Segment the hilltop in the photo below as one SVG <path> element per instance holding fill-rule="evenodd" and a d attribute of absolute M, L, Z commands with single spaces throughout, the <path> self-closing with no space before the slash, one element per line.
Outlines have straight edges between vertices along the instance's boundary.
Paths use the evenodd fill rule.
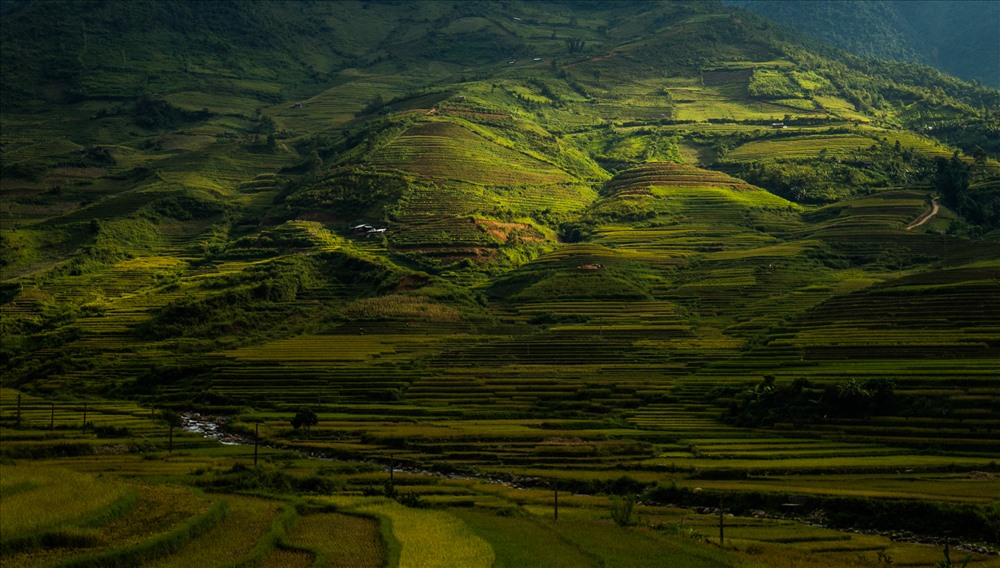
<path fill-rule="evenodd" d="M 648 503 L 716 506 L 721 495 L 742 512 L 780 509 L 788 491 L 836 525 L 939 535 L 944 523 L 963 539 L 997 543 L 995 488 L 1000 374 L 1000 91 L 921 66 L 864 59 L 799 37 L 757 16 L 716 2 L 4 2 L 0 118 L 2 384 L 41 404 L 116 401 L 136 421 L 151 407 L 228 416 L 229 429 L 246 436 L 257 429 L 268 442 L 353 461 L 315 474 L 357 496 L 377 475 L 357 460 L 538 484 L 553 482 L 580 493 L 647 493 Z M 435 505 L 464 504 L 461 526 L 495 526 L 504 510 L 514 532 L 537 501 L 474 492 L 461 482 L 426 495 Z M 5 437 L 5 455 L 22 458 L 105 451 L 85 429 Z M 164 440 L 137 443 L 132 432 L 101 431 L 137 454 Z M 394 504 L 341 505 L 356 514 L 401 515 Z M 289 418 L 306 408 L 317 414 L 314 429 L 288 428 Z M 220 484 L 238 482 L 213 465 L 198 467 Z M 11 433 L 13 390 L 4 390 L 4 427 Z M 309 492 L 280 476 L 282 494 Z M 334 514 L 313 502 L 303 516 Z M 876 549 L 852 541 L 847 556 Z"/>

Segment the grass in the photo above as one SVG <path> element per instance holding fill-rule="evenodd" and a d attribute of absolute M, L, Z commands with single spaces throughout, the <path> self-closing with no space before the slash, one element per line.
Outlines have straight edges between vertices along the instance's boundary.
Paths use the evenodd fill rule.
<path fill-rule="evenodd" d="M 386 554 L 385 545 L 382 541 L 377 520 L 369 517 L 355 516 L 338 513 L 316 513 L 302 516 L 295 525 L 287 541 L 293 545 L 315 551 L 318 557 L 335 567 L 380 568 L 386 564 Z"/>
<path fill-rule="evenodd" d="M 147 565 L 166 568 L 188 566 L 195 564 L 219 566 L 235 564 L 249 554 L 270 528 L 273 521 L 282 509 L 281 503 L 273 500 L 241 496 L 227 496 L 225 500 L 228 505 L 226 516 L 215 526 L 170 556 Z"/>
<path fill-rule="evenodd" d="M 4 554 L 12 566 L 40 565 L 56 561 L 77 566 L 133 564 L 167 556 L 212 527 L 225 515 L 226 504 L 222 502 L 211 503 L 195 495 L 190 489 L 173 486 L 129 483 L 76 472 L 28 465 L 24 466 L 4 466 L 16 480 L 21 468 L 40 483 L 45 483 L 44 478 L 54 472 L 59 475 L 37 491 L 20 491 L 4 498 Z M 60 503 L 74 503 L 71 507 L 53 504 L 52 498 L 61 499 Z M 99 481 L 99 485 L 81 486 L 88 479 Z M 57 512 L 73 514 L 72 518 L 57 516 Z M 109 488 L 117 489 L 119 493 L 109 494 Z"/>
<path fill-rule="evenodd" d="M 495 556 L 493 550 L 488 543 L 477 536 L 459 519 L 445 512 L 409 509 L 389 501 L 358 502 L 352 509 L 362 513 L 378 516 L 385 522 L 390 523 L 392 534 L 399 544 L 399 567 L 466 566 L 492 566 Z"/>
<path fill-rule="evenodd" d="M 661 566 L 665 558 L 677 559 L 682 565 L 694 568 L 730 565 L 730 560 L 726 554 L 682 540 L 664 539 L 652 531 L 614 527 L 607 522 L 601 522 L 578 520 L 566 520 L 553 525 L 553 529 L 563 538 L 571 542 L 589 556 L 605 564 L 610 563 L 625 567 Z"/>
<path fill-rule="evenodd" d="M 549 568 L 595 566 L 595 559 L 589 556 L 578 547 L 562 538 L 545 523 L 534 518 L 503 517 L 493 513 L 474 510 L 457 510 L 454 514 L 460 518 L 482 538 L 489 542 L 496 553 L 495 567 L 537 566 Z"/>
<path fill-rule="evenodd" d="M 31 468 L 22 466 L 0 465 L 0 472 L 3 478 L 4 510 L 2 524 L 4 539 L 4 549 L 9 549 L 16 542 L 37 533 L 48 531 L 63 526 L 76 524 L 90 517 L 96 517 L 128 494 L 128 487 L 113 480 L 102 479 L 60 468 Z"/>

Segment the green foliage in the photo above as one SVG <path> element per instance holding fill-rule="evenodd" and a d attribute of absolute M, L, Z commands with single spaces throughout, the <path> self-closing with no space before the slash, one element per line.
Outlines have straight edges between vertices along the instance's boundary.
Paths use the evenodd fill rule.
<path fill-rule="evenodd" d="M 972 557 L 968 555 L 962 560 L 960 565 L 954 564 L 950 557 L 950 546 L 946 543 L 943 551 L 944 559 L 935 563 L 935 568 L 954 568 L 958 565 L 961 568 L 966 568 L 968 565 Z"/>
<path fill-rule="evenodd" d="M 160 412 L 160 418 L 170 426 L 173 427 L 181 427 L 183 424 L 183 419 L 180 414 L 175 411 L 168 409 L 166 409 Z"/>
<path fill-rule="evenodd" d="M 160 238 L 159 228 L 149 219 L 138 217 L 121 218 L 104 221 L 93 220 L 90 224 L 90 229 L 93 236 L 93 242 L 80 248 L 77 255 L 69 266 L 67 272 L 72 275 L 86 274 L 109 264 L 138 256 L 149 251 Z"/>
<path fill-rule="evenodd" d="M 172 301 L 154 312 L 151 318 L 136 329 L 141 336 L 160 338 L 185 336 L 198 337 L 216 337 L 249 329 L 255 329 L 266 322 L 275 322 L 295 311 L 291 304 L 301 291 L 316 285 L 324 261 L 304 258 L 293 258 L 254 266 L 246 271 L 215 283 L 224 291 L 187 297 Z"/>
<path fill-rule="evenodd" d="M 289 183 L 275 200 L 279 203 L 285 203 L 299 209 L 314 210 L 318 208 L 330 210 L 350 220 L 367 217 L 381 219 L 403 194 L 413 181 L 395 172 L 365 167 L 346 167 L 336 169 L 322 178 L 305 180 Z"/>
<path fill-rule="evenodd" d="M 847 198 L 866 189 L 880 187 L 924 183 L 930 171 L 930 164 L 928 160 L 912 150 L 904 148 L 897 142 L 894 146 L 884 140 L 864 150 L 859 149 L 842 158 L 824 156 L 822 150 L 818 153 L 819 160 L 800 160 L 782 159 L 756 160 L 743 164 L 741 176 L 748 181 L 792 201 L 808 203 L 827 203 Z"/>
<path fill-rule="evenodd" d="M 586 43 L 583 39 L 579 38 L 567 38 L 565 41 L 568 52 L 572 54 L 579 53 L 583 51 L 585 47 Z"/>
<path fill-rule="evenodd" d="M 947 117 L 925 117 L 917 115 L 907 120 L 907 124 L 912 128 L 926 131 L 935 138 L 945 143 L 959 147 L 974 157 L 977 149 L 996 159 L 1000 159 L 1000 111 L 988 109 L 972 116 L 963 116 L 959 118 Z"/>
<path fill-rule="evenodd" d="M 300 409 L 291 420 L 290 422 L 293 428 L 297 430 L 301 428 L 305 431 L 307 436 L 312 426 L 318 424 L 319 420 L 315 412 L 310 409 Z"/>
<path fill-rule="evenodd" d="M 40 164 L 22 162 L 17 163 L 6 163 L 0 168 L 0 172 L 4 177 L 13 178 L 18 178 L 31 181 L 38 181 L 41 177 L 45 170 L 44 166 Z"/>
<path fill-rule="evenodd" d="M 938 158 L 935 161 L 936 170 L 933 179 L 933 185 L 940 194 L 945 204 L 957 210 L 963 205 L 970 182 L 970 168 L 959 158 L 957 150 L 950 159 Z"/>
<path fill-rule="evenodd" d="M 933 501 L 921 501 L 905 499 L 883 499 L 860 497 L 793 495 L 796 501 L 805 512 L 821 509 L 825 512 L 827 526 L 857 529 L 885 529 L 910 531 L 915 534 L 939 534 L 943 526 L 949 527 L 952 537 L 997 542 L 998 532 L 994 516 L 996 505 L 974 505 Z M 758 491 L 721 492 L 705 490 L 701 491 L 670 485 L 661 484 L 643 496 L 647 501 L 672 504 L 684 507 L 718 507 L 720 497 L 724 497 L 727 510 L 744 512 L 761 510 L 784 514 L 790 495 L 785 491 L 766 492 Z"/>
<path fill-rule="evenodd" d="M 546 299 L 610 299 L 639 300 L 649 298 L 648 292 L 643 284 L 631 274 L 602 270 L 595 274 L 590 273 L 576 274 L 556 274 L 529 287 L 512 299 L 523 301 Z"/>
<path fill-rule="evenodd" d="M 732 4 L 751 10 L 782 24 L 797 28 L 858 55 L 900 61 L 920 61 L 969 80 L 977 79 L 992 86 L 1000 86 L 1000 65 L 982 50 L 968 49 L 968 45 L 983 45 L 996 41 L 995 24 L 1000 16 L 1000 10 L 996 6 L 976 3 L 954 5 L 941 0 L 919 2 L 864 0 L 853 2 L 850 10 L 844 10 L 840 2 L 825 0 L 731 0 Z"/>
<path fill-rule="evenodd" d="M 620 527 L 627 527 L 634 523 L 633 514 L 634 516 L 635 495 L 631 494 L 623 496 L 613 496 L 610 500 L 610 515 L 615 524 Z"/>
<path fill-rule="evenodd" d="M 14 267 L 32 262 L 39 255 L 37 237 L 32 231 L 5 230 L 0 233 L 0 268 Z"/>
<path fill-rule="evenodd" d="M 187 189 L 184 193 L 155 199 L 142 209 L 155 217 L 165 217 L 183 221 L 198 219 L 208 219 L 222 214 L 231 208 L 216 199 Z"/>
<path fill-rule="evenodd" d="M 491 26 L 474 32 L 442 33 L 433 30 L 428 33 L 425 41 L 420 43 L 414 55 L 460 65 L 480 65 L 515 56 L 523 52 L 525 47 L 520 38 L 495 27 Z"/>
<path fill-rule="evenodd" d="M 208 119 L 211 115 L 206 111 L 192 112 L 176 107 L 165 100 L 148 95 L 144 95 L 135 104 L 133 111 L 134 120 L 136 124 L 149 130 L 155 130 L 174 127 L 183 123 Z"/>
<path fill-rule="evenodd" d="M 817 388 L 806 379 L 798 379 L 786 386 L 778 386 L 770 375 L 763 382 L 736 393 L 724 420 L 743 426 L 759 426 L 772 425 L 779 422 L 799 424 L 842 417 L 858 418 L 876 415 L 889 415 L 903 410 L 894 397 L 895 384 L 891 379 L 870 379 L 863 382 L 853 379 L 823 388 Z"/>
<path fill-rule="evenodd" d="M 749 94 L 754 97 L 769 99 L 798 98 L 803 94 L 798 85 L 789 77 L 780 71 L 763 69 L 758 69 L 754 71 L 747 89 Z"/>
<path fill-rule="evenodd" d="M 329 477 L 317 475 L 307 476 L 297 476 L 269 466 L 250 466 L 238 463 L 225 471 L 209 477 L 196 480 L 196 485 L 221 491 L 265 492 L 275 494 L 303 493 L 308 494 L 329 494 L 342 488 L 342 483 L 338 480 Z"/>
<path fill-rule="evenodd" d="M 650 162 L 682 162 L 675 133 L 667 129 L 646 127 L 625 131 L 617 131 L 612 129 L 595 131 L 589 137 L 587 150 L 601 166 L 611 172 L 618 172 L 639 164 Z"/>
<path fill-rule="evenodd" d="M 384 100 L 380 94 L 376 94 L 373 98 L 366 102 L 365 106 L 362 110 L 358 112 L 356 116 L 370 116 L 384 114 L 388 112 L 386 104 Z"/>

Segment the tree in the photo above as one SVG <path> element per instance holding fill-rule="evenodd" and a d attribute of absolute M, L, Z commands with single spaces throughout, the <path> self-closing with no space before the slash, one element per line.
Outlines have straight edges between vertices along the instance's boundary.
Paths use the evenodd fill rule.
<path fill-rule="evenodd" d="M 315 412 L 309 409 L 300 409 L 291 420 L 291 425 L 297 430 L 301 427 L 305 432 L 307 438 L 309 434 L 310 428 L 318 423 L 318 418 Z"/>
<path fill-rule="evenodd" d="M 974 159 L 974 163 L 981 166 L 987 164 L 988 153 L 980 146 L 977 145 L 970 151 L 969 155 Z"/>
<path fill-rule="evenodd" d="M 165 421 L 165 422 L 172 427 L 179 427 L 183 425 L 183 420 L 182 416 L 178 413 L 174 411 L 169 409 L 164 409 L 160 414 L 161 419 Z"/>
<path fill-rule="evenodd" d="M 933 179 L 933 184 L 942 197 L 945 203 L 950 207 L 957 209 L 961 206 L 963 197 L 968 189 L 970 181 L 970 168 L 960 159 L 957 150 L 949 160 L 942 158 L 936 158 L 936 169 Z"/>
<path fill-rule="evenodd" d="M 306 163 L 307 170 L 311 172 L 315 172 L 319 170 L 322 166 L 323 162 L 317 150 L 315 149 L 310 151 L 309 157 Z"/>
<path fill-rule="evenodd" d="M 166 409 L 160 412 L 161 419 L 168 423 L 169 428 L 168 447 L 168 452 L 172 452 L 172 447 L 173 431 L 175 427 L 179 427 L 183 425 L 183 419 L 180 414 L 170 409 Z"/>
<path fill-rule="evenodd" d="M 372 98 L 367 101 L 365 106 L 356 116 L 374 115 L 383 114 L 386 110 L 386 104 L 381 94 L 375 94 Z"/>

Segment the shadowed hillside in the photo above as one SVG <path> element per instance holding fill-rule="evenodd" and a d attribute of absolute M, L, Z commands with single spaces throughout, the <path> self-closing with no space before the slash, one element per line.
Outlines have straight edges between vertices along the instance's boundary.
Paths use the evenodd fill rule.
<path fill-rule="evenodd" d="M 914 2 L 885 0 L 853 2 L 851 9 L 845 10 L 838 2 L 818 1 L 807 2 L 756 0 L 731 0 L 729 4 L 748 9 L 782 24 L 798 29 L 859 55 L 891 60 L 921 62 L 967 80 L 977 80 L 994 87 L 1000 86 L 1000 63 L 996 56 L 1000 43 L 1000 8 L 995 3 L 972 1 L 949 2 L 933 1 Z"/>

